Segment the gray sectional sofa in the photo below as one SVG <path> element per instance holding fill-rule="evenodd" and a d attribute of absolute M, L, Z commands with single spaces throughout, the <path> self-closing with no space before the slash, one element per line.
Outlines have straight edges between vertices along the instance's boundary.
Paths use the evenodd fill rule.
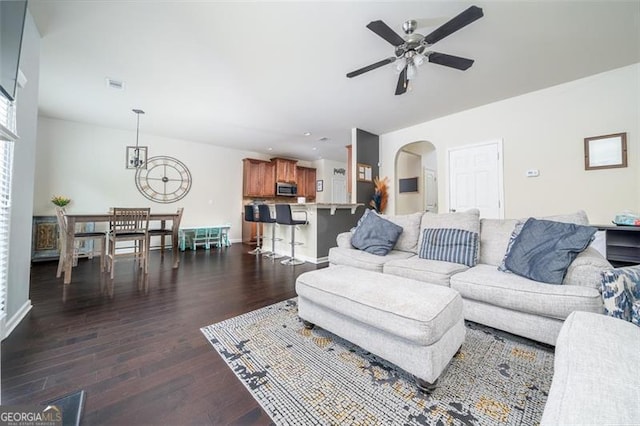
<path fill-rule="evenodd" d="M 478 209 L 465 212 L 437 214 L 423 213 L 383 217 L 402 227 L 403 231 L 393 249 L 385 256 L 374 255 L 354 248 L 351 244 L 352 232 L 341 233 L 337 239 L 338 246 L 329 250 L 329 265 L 343 265 L 400 276 L 439 285 L 448 286 L 458 291 L 463 299 L 464 315 L 466 319 L 545 343 L 554 346 L 564 320 L 573 311 L 603 312 L 603 305 L 600 293 L 600 273 L 611 266 L 599 252 L 590 247 L 579 254 L 569 267 L 562 285 L 555 285 L 534 281 L 512 273 L 499 271 L 498 267 L 503 260 L 512 233 L 518 221 L 514 219 L 480 219 Z M 478 262 L 473 268 L 462 264 L 419 258 L 418 253 L 421 246 L 422 231 L 427 228 L 455 228 L 479 233 L 479 251 Z M 588 225 L 588 218 L 582 210 L 574 214 L 548 217 L 544 219 L 560 222 Z"/>
<path fill-rule="evenodd" d="M 637 366 L 640 362 L 640 328 L 632 323 L 608 316 L 578 311 L 571 314 L 566 320 L 558 337 L 555 352 L 553 379 L 540 425 L 546 426 L 569 425 L 640 425 L 640 377 L 637 373 Z"/>

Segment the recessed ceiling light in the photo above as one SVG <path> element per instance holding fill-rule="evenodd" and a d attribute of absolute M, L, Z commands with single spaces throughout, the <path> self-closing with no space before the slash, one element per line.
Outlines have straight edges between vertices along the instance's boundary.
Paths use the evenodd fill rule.
<path fill-rule="evenodd" d="M 309 132 L 306 132 L 305 131 L 304 136 L 309 136 L 313 133 Z"/>
<path fill-rule="evenodd" d="M 315 150 L 313 151 L 317 150 L 317 147 L 313 147 L 312 150 Z"/>
<path fill-rule="evenodd" d="M 273 149 L 274 148 L 270 147 L 269 146 L 268 151 L 272 151 Z"/>

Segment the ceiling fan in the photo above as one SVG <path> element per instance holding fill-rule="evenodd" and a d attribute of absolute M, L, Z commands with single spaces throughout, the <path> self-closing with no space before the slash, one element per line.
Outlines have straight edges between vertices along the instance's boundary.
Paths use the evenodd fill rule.
<path fill-rule="evenodd" d="M 482 9 L 476 6 L 471 6 L 426 36 L 414 32 L 418 23 L 414 20 L 408 20 L 403 24 L 404 38 L 399 35 L 381 20 L 371 22 L 366 26 L 372 31 L 395 47 L 395 55 L 375 63 L 346 74 L 349 79 L 391 63 L 398 61 L 397 68 L 400 73 L 395 94 L 400 95 L 407 91 L 408 83 L 415 75 L 417 67 L 423 64 L 425 60 L 429 62 L 462 70 L 468 69 L 474 61 L 466 58 L 430 51 L 428 47 L 484 16 Z"/>

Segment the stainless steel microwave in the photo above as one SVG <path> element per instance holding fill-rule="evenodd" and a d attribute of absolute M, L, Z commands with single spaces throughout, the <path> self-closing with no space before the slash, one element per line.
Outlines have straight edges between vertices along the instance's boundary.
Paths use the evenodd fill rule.
<path fill-rule="evenodd" d="M 297 194 L 297 186 L 296 184 L 286 183 L 276 183 L 276 195 L 279 196 L 296 196 Z"/>

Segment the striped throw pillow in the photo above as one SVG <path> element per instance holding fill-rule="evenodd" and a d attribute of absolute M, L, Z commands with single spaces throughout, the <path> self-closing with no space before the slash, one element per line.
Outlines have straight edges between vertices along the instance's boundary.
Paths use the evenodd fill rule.
<path fill-rule="evenodd" d="M 472 267 L 477 264 L 478 246 L 478 233 L 473 232 L 460 229 L 448 228 L 427 228 L 423 230 L 422 245 L 419 252 L 419 257 L 425 259 L 444 261 L 462 264 Z"/>

